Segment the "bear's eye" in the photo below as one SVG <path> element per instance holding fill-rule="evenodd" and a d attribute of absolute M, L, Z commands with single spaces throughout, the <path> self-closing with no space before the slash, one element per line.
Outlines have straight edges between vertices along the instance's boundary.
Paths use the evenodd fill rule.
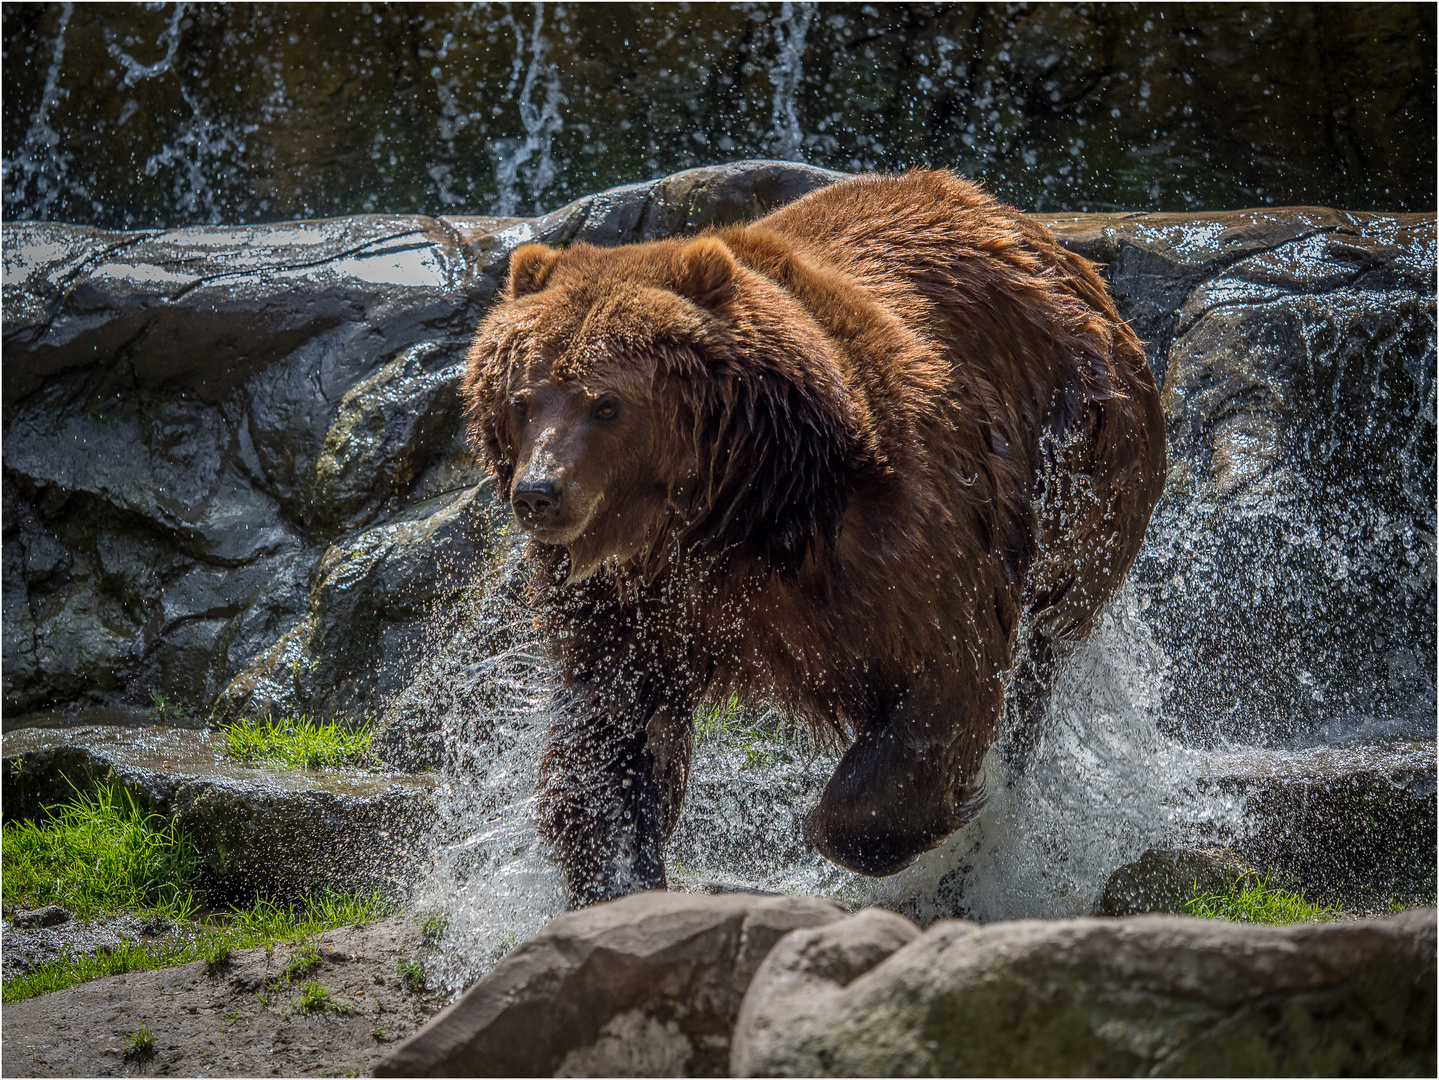
<path fill-rule="evenodd" d="M 521 421 L 527 418 L 529 409 L 528 403 L 524 398 L 516 397 L 511 399 L 510 403 L 514 416 Z"/>
<path fill-rule="evenodd" d="M 593 415 L 597 418 L 608 420 L 617 416 L 619 409 L 619 399 L 612 395 L 606 395 L 598 400 L 595 406 Z"/>

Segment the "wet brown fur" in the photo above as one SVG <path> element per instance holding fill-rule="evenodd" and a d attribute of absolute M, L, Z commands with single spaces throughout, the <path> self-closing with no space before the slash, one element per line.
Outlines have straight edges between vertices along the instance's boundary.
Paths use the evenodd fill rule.
<path fill-rule="evenodd" d="M 533 481 L 566 492 L 560 516 L 535 525 L 533 592 L 540 622 L 570 695 L 541 768 L 542 822 L 580 904 L 664 883 L 662 851 L 684 797 L 695 707 L 729 697 L 775 704 L 850 745 L 811 820 L 810 837 L 826 856 L 866 873 L 894 872 L 970 818 L 982 800 L 975 777 L 998 726 L 1015 663 L 1034 642 L 1084 637 L 1136 555 L 1165 473 L 1162 413 L 1144 354 L 1088 263 L 1062 249 L 1048 232 L 951 173 L 858 177 L 815 192 L 757 222 L 700 236 L 611 249 L 524 247 L 513 255 L 509 293 L 477 331 L 464 388 L 474 434 L 507 497 Z"/>

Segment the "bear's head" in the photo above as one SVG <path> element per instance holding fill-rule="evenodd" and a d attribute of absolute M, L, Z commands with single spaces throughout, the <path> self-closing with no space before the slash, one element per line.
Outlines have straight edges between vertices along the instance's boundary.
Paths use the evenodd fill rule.
<path fill-rule="evenodd" d="M 463 389 L 471 431 L 518 520 L 538 541 L 568 550 L 571 581 L 583 580 L 605 563 L 653 579 L 680 546 L 723 552 L 740 550 L 785 574 L 834 542 L 845 510 L 848 471 L 856 454 L 855 411 L 830 339 L 785 289 L 740 264 L 722 238 L 709 236 L 606 249 L 581 244 L 560 252 L 534 243 L 513 252 L 506 292 L 475 333 Z"/>

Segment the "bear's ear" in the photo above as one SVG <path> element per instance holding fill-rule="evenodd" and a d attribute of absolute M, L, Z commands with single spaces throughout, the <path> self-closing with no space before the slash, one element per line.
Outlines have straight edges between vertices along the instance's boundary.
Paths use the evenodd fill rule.
<path fill-rule="evenodd" d="M 540 291 L 544 286 L 562 253 L 543 244 L 526 244 L 516 249 L 510 258 L 508 288 L 510 298 L 514 299 Z"/>
<path fill-rule="evenodd" d="M 721 240 L 712 236 L 699 238 L 684 246 L 677 255 L 674 277 L 674 289 L 677 294 L 703 307 L 714 308 L 726 302 L 732 293 L 737 269 L 732 252 Z"/>

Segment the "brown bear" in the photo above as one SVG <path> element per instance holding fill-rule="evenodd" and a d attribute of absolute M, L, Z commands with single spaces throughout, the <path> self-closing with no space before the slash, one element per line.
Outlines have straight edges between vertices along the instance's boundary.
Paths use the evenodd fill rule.
<path fill-rule="evenodd" d="M 561 707 L 541 764 L 540 819 L 579 906 L 665 883 L 663 852 L 685 795 L 696 707 L 737 697 L 774 705 L 848 745 L 808 825 L 809 840 L 829 859 L 867 875 L 893 874 L 971 818 L 984 800 L 976 776 L 1027 657 L 1045 655 L 1049 641 L 1084 637 L 1135 557 L 1165 476 L 1163 417 L 1146 357 L 1089 263 L 1061 248 L 1046 230 L 951 173 L 918 170 L 901 176 L 857 176 L 812 193 L 750 225 L 620 248 L 523 246 L 513 253 L 507 291 L 476 332 L 463 388 L 473 435 L 530 541 L 532 601 L 563 684 Z"/>

